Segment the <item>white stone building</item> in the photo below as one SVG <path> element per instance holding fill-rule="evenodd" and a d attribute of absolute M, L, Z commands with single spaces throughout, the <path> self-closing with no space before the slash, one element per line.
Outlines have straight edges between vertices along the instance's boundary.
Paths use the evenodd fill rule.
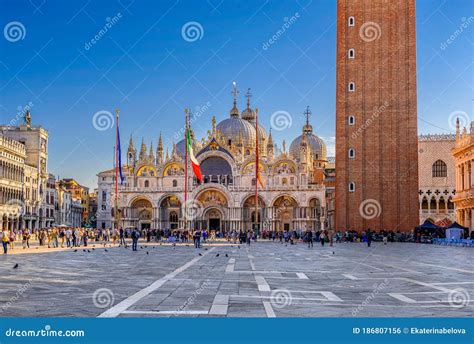
<path fill-rule="evenodd" d="M 455 145 L 455 135 L 419 135 L 418 144 L 419 193 L 420 209 L 420 223 L 423 223 L 427 218 L 441 225 L 456 221 L 453 199 L 456 193 L 455 172 L 455 162 L 452 154 L 452 150 Z"/>
<path fill-rule="evenodd" d="M 126 181 L 120 188 L 119 208 L 121 212 L 121 227 L 136 227 L 140 229 L 183 229 L 187 220 L 186 228 L 203 228 L 224 232 L 251 229 L 255 221 L 255 159 L 256 134 L 259 138 L 260 173 L 266 186 L 259 193 L 258 230 L 291 230 L 320 229 L 325 227 L 325 184 L 314 182 L 313 173 L 315 168 L 323 170 L 327 162 L 326 144 L 315 135 L 309 121 L 309 111 L 301 135 L 294 139 L 287 152 L 285 142 L 281 153 L 275 154 L 276 149 L 272 137 L 263 126 L 258 125 L 258 134 L 256 128 L 256 115 L 258 111 L 251 108 L 249 96 L 246 109 L 240 114 L 234 94 L 234 104 L 228 117 L 217 124 L 214 117 L 207 136 L 200 141 L 193 138 L 193 149 L 204 176 L 204 183 L 197 184 L 190 168 L 188 181 L 189 189 L 188 201 L 184 207 L 184 160 L 185 144 L 184 139 L 174 145 L 171 156 L 164 153 L 163 141 L 160 134 L 156 153 L 151 144 L 148 150 L 143 139 L 138 155 L 131 136 L 127 153 L 127 164 L 123 166 Z M 114 169 L 98 173 L 98 201 L 97 224 L 99 228 L 113 227 L 114 221 Z"/>

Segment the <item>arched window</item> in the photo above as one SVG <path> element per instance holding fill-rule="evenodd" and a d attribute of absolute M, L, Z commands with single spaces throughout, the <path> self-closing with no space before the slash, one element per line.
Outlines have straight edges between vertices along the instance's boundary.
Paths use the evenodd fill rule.
<path fill-rule="evenodd" d="M 353 115 L 349 115 L 351 116 L 348 116 L 348 124 L 350 125 L 354 125 L 355 123 L 355 117 Z"/>
<path fill-rule="evenodd" d="M 428 208 L 428 200 L 425 195 L 422 200 L 422 205 L 421 203 L 422 210 L 426 210 L 427 212 Z"/>
<path fill-rule="evenodd" d="M 351 15 L 348 19 L 348 26 L 352 27 L 355 26 L 355 18 L 352 16 Z"/>
<path fill-rule="evenodd" d="M 348 52 L 348 58 L 350 59 L 354 59 L 355 57 L 355 50 L 353 49 L 349 49 Z"/>
<path fill-rule="evenodd" d="M 348 152 L 348 155 L 350 159 L 354 159 L 355 157 L 355 150 L 352 148 L 350 148 Z"/>
<path fill-rule="evenodd" d="M 144 187 L 147 188 L 149 187 L 149 182 L 147 179 L 144 183 Z"/>
<path fill-rule="evenodd" d="M 447 177 L 447 166 L 445 162 L 441 160 L 437 160 L 432 166 L 432 177 Z"/>
<path fill-rule="evenodd" d="M 350 182 L 348 188 L 349 192 L 355 192 L 355 184 L 354 182 Z"/>
<path fill-rule="evenodd" d="M 177 180 L 173 180 L 172 182 L 172 186 L 175 187 L 177 187 L 178 183 L 177 184 Z"/>
<path fill-rule="evenodd" d="M 353 82 L 349 82 L 348 87 L 348 91 L 350 92 L 354 92 L 355 90 L 355 83 Z"/>

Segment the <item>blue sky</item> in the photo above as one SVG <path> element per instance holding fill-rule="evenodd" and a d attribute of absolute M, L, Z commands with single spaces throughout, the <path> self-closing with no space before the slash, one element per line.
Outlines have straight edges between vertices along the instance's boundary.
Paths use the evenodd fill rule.
<path fill-rule="evenodd" d="M 49 171 L 61 177 L 71 177 L 88 186 L 96 187 L 96 172 L 112 167 L 114 130 L 96 130 L 92 120 L 95 113 L 121 108 L 121 135 L 125 151 L 130 133 L 134 133 L 135 145 L 139 146 L 143 135 L 148 146 L 153 139 L 154 149 L 161 130 L 168 147 L 175 139 L 175 133 L 182 127 L 184 106 L 193 110 L 208 104 L 208 109 L 201 114 L 193 127 L 200 138 L 210 127 L 212 115 L 219 121 L 226 118 L 232 105 L 231 87 L 234 80 L 240 89 L 239 109 L 244 110 L 246 88 L 252 88 L 252 105 L 260 108 L 260 123 L 269 128 L 272 113 L 283 110 L 292 115 L 292 126 L 286 130 L 272 132 L 278 145 L 285 138 L 288 145 L 300 132 L 304 121 L 303 112 L 308 104 L 313 112 L 311 120 L 316 133 L 326 140 L 330 154 L 334 149 L 335 123 L 335 89 L 336 1 L 325 0 L 271 1 L 224 1 L 220 0 L 196 1 L 159 1 L 137 0 L 106 1 L 0 0 L 0 24 L 4 34 L 0 39 L 0 121 L 5 124 L 13 120 L 20 108 L 30 104 L 34 124 L 43 126 L 50 131 L 49 156 Z M 417 0 L 417 48 L 419 133 L 447 133 L 451 131 L 450 113 L 459 112 L 467 119 L 472 117 L 473 82 L 472 75 L 474 10 L 471 0 Z M 183 35 L 183 26 L 191 22 L 198 22 L 198 37 Z M 268 42 L 286 22 L 291 25 L 272 44 Z M 12 22 L 19 22 L 20 36 L 16 36 Z M 100 34 L 108 22 L 111 26 L 104 34 Z"/>

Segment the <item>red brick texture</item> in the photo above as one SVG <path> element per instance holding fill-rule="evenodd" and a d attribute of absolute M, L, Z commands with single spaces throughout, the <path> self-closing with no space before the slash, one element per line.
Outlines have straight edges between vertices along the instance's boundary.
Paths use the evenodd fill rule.
<path fill-rule="evenodd" d="M 360 231 L 370 228 L 376 231 L 380 229 L 410 231 L 418 224 L 418 176 L 416 68 L 415 0 L 337 0 L 337 60 L 336 103 L 336 230 L 354 229 Z M 359 207 L 364 200 L 375 200 L 374 204 L 380 205 L 375 217 L 372 213 L 362 216 Z M 349 114 L 355 116 L 355 124 L 351 126 L 347 123 Z M 348 49 L 355 49 L 355 59 L 348 59 Z M 348 82 L 355 82 L 355 92 L 348 92 Z M 351 181 L 355 183 L 355 192 L 348 192 L 348 186 Z M 355 149 L 355 158 L 350 159 L 347 152 L 351 148 Z M 349 27 L 348 22 L 350 15 L 355 18 L 355 26 Z"/>

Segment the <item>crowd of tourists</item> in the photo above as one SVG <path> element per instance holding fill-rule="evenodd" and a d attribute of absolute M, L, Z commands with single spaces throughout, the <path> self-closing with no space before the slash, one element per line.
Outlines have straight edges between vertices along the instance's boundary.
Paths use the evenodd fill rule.
<path fill-rule="evenodd" d="M 106 229 L 58 227 L 31 230 L 27 229 L 15 231 L 0 230 L 0 240 L 5 254 L 10 250 L 20 247 L 24 249 L 30 248 L 30 244 L 33 240 L 38 243 L 37 248 L 45 247 L 52 248 L 60 248 L 87 247 L 92 242 L 96 244 L 126 246 L 126 239 L 132 239 L 132 249 L 136 249 L 136 244 L 140 238 L 147 242 L 193 243 L 197 249 L 207 241 L 215 241 L 222 238 L 230 242 L 250 245 L 251 241 L 256 241 L 257 237 L 261 239 L 293 245 L 299 242 L 307 243 L 311 248 L 316 241 L 322 245 L 345 242 L 366 242 L 369 246 L 372 241 L 394 242 L 399 241 L 412 241 L 413 237 L 409 234 L 390 231 L 382 231 L 376 232 L 369 229 L 361 233 L 351 230 L 345 232 L 325 230 L 312 231 L 308 230 L 304 231 L 299 230 L 287 231 L 263 231 L 258 235 L 256 231 L 251 230 L 229 231 L 225 235 L 219 231 L 197 230 L 145 229 L 139 230 L 135 228 Z"/>

